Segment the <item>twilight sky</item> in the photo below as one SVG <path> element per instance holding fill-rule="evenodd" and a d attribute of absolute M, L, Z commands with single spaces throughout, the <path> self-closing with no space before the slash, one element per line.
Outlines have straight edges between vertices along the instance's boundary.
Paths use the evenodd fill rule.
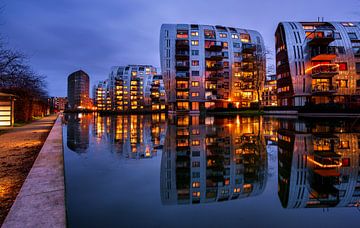
<path fill-rule="evenodd" d="M 270 50 L 274 50 L 274 32 L 279 21 L 316 21 L 318 16 L 324 17 L 326 21 L 360 21 L 360 0 L 267 0 L 201 0 L 65 0 L 0 0 L 0 34 L 9 46 L 24 52 L 30 59 L 30 63 L 35 71 L 47 77 L 49 95 L 54 96 L 66 96 L 67 77 L 70 73 L 79 69 L 84 69 L 90 76 L 92 86 L 97 81 L 106 79 L 111 66 L 131 64 L 151 64 L 155 66 L 160 66 L 158 49 L 160 27 L 162 23 L 192 23 L 228 26 L 258 30 L 264 36 L 265 44 Z"/>

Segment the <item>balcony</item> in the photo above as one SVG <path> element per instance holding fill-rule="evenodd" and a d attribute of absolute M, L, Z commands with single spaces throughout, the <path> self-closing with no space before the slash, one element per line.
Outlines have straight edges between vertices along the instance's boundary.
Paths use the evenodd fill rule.
<path fill-rule="evenodd" d="M 305 37 L 308 39 L 308 45 L 311 46 L 327 46 L 332 42 L 335 40 L 334 33 L 334 31 L 330 30 L 326 30 L 322 31 L 316 31 L 312 32 Z"/>
<path fill-rule="evenodd" d="M 243 76 L 239 77 L 240 80 L 246 82 L 250 82 L 254 81 L 254 78 L 249 76 Z"/>
<path fill-rule="evenodd" d="M 206 60 L 215 61 L 219 61 L 223 60 L 224 57 L 223 57 L 222 53 L 216 52 L 212 52 L 214 53 L 207 53 L 205 54 L 205 58 Z"/>
<path fill-rule="evenodd" d="M 206 66 L 206 70 L 209 71 L 219 71 L 223 69 L 224 68 L 222 63 L 220 61 L 219 63 L 211 64 Z"/>
<path fill-rule="evenodd" d="M 314 84 L 316 85 L 312 85 L 312 94 L 315 95 L 317 94 L 318 95 L 324 94 L 335 93 L 337 92 L 337 88 L 338 87 L 327 84 Z"/>
<path fill-rule="evenodd" d="M 253 66 L 249 64 L 242 64 L 241 68 L 240 66 L 241 71 L 246 72 L 253 72 L 255 70 Z"/>
<path fill-rule="evenodd" d="M 176 52 L 175 57 L 176 60 L 188 60 L 189 58 L 189 53 L 188 51 L 180 50 Z"/>
<path fill-rule="evenodd" d="M 320 47 L 313 47 L 311 50 L 311 61 L 331 61 L 335 59 L 336 57 L 336 48 L 334 47 L 326 46 L 328 47 L 324 47 L 318 46 Z"/>
<path fill-rule="evenodd" d="M 210 96 L 206 96 L 206 100 L 217 100 L 217 96 L 215 95 L 208 95 Z"/>
<path fill-rule="evenodd" d="M 314 78 L 327 78 L 332 77 L 337 74 L 339 73 L 339 68 L 337 64 L 320 64 L 306 70 L 307 73 L 311 73 L 309 74 Z"/>
<path fill-rule="evenodd" d="M 176 79 L 181 79 L 188 80 L 190 76 L 189 72 L 176 72 Z"/>
<path fill-rule="evenodd" d="M 179 84 L 176 86 L 176 90 L 189 90 L 189 89 L 188 85 L 183 84 Z"/>
<path fill-rule="evenodd" d="M 242 53 L 246 53 L 251 54 L 255 52 L 256 50 L 256 44 L 246 43 L 242 43 Z"/>
<path fill-rule="evenodd" d="M 189 70 L 189 62 L 187 61 L 185 62 L 176 62 L 176 67 L 175 65 L 176 70 L 184 71 Z"/>
<path fill-rule="evenodd" d="M 220 79 L 218 78 L 222 78 L 222 75 L 217 73 L 213 73 L 208 75 L 204 78 L 209 81 L 209 80 L 213 80 L 216 81 Z"/>
<path fill-rule="evenodd" d="M 222 44 L 221 42 L 211 41 L 206 41 L 205 44 L 205 50 L 209 51 L 218 52 L 222 51 L 223 47 L 222 48 Z"/>
<path fill-rule="evenodd" d="M 254 62 L 256 59 L 255 55 L 251 54 L 245 54 L 247 55 L 243 55 L 242 58 L 242 62 Z"/>
<path fill-rule="evenodd" d="M 251 84 L 242 84 L 240 87 L 241 90 L 254 90 L 255 88 L 255 86 Z"/>
<path fill-rule="evenodd" d="M 189 41 L 187 40 L 176 40 L 176 49 L 179 50 L 189 50 Z"/>

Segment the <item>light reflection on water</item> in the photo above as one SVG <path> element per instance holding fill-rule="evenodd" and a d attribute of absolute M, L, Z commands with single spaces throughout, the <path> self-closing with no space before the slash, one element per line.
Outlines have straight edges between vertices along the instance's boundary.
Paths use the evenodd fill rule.
<path fill-rule="evenodd" d="M 355 224 L 359 215 L 357 208 L 360 202 L 360 132 L 360 124 L 356 124 L 356 120 L 303 120 L 284 118 L 258 117 L 168 116 L 164 114 L 146 115 L 113 116 L 101 117 L 96 115 L 84 114 L 82 116 L 66 115 L 64 122 L 65 158 L 66 192 L 69 226 L 74 227 L 90 227 L 145 226 L 158 227 L 181 226 L 238 226 L 240 219 L 242 224 L 254 226 L 283 225 L 291 222 L 293 226 L 312 226 L 319 225 L 336 226 L 342 224 Z M 232 221 L 224 218 L 231 215 L 235 216 Z M 334 208 L 324 215 L 324 209 Z M 262 215 L 264 219 L 258 220 L 257 215 Z"/>

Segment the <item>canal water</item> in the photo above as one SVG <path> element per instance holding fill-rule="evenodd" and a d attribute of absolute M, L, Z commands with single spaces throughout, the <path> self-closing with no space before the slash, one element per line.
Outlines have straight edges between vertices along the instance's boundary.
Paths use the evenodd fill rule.
<path fill-rule="evenodd" d="M 145 115 L 101 116 L 90 114 L 70 114 L 65 116 L 63 127 L 67 214 L 68 227 L 330 227 L 359 226 L 360 220 L 360 119 L 300 119 L 288 117 L 257 117 L 235 116 L 231 117 L 209 116 L 167 116 L 163 114 Z"/>

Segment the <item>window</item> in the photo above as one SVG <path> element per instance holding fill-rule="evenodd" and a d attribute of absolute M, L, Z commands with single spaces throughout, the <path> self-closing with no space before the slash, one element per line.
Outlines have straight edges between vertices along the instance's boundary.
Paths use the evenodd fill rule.
<path fill-rule="evenodd" d="M 339 88 L 348 88 L 348 80 L 337 80 L 337 84 Z"/>
<path fill-rule="evenodd" d="M 351 41 L 352 40 L 357 40 L 357 36 L 356 33 L 348 33 L 348 35 Z"/>
<path fill-rule="evenodd" d="M 215 39 L 215 32 L 212 30 L 204 30 L 204 37 L 208 39 Z"/>
<path fill-rule="evenodd" d="M 192 87 L 199 87 L 199 83 L 200 85 L 199 81 L 192 81 L 191 84 Z"/>
<path fill-rule="evenodd" d="M 354 24 L 350 22 L 342 22 L 344 23 L 340 23 L 345 27 L 355 27 L 355 24 Z"/>
<path fill-rule="evenodd" d="M 339 32 L 335 32 L 334 34 L 334 38 L 338 40 L 341 39 L 341 36 Z"/>
<path fill-rule="evenodd" d="M 189 103 L 187 102 L 177 102 L 177 106 L 178 110 L 189 110 Z"/>
<path fill-rule="evenodd" d="M 239 38 L 238 34 L 233 34 L 230 36 L 234 39 L 238 39 Z"/>
<path fill-rule="evenodd" d="M 228 49 L 228 42 L 222 42 L 222 46 L 224 49 Z"/>
<path fill-rule="evenodd" d="M 192 172 L 192 177 L 195 178 L 200 178 L 200 172 Z M 196 152 L 200 152 L 198 151 L 195 151 L 192 153 Z M 200 157 L 200 154 L 199 155 Z"/>
<path fill-rule="evenodd" d="M 199 50 L 192 50 L 191 53 L 192 56 L 198 56 L 199 54 Z"/>
<path fill-rule="evenodd" d="M 246 43 L 250 42 L 250 35 L 248 34 L 240 34 L 240 38 L 241 42 L 245 42 Z"/>
<path fill-rule="evenodd" d="M 227 34 L 225 33 L 221 33 L 219 34 L 220 38 L 227 38 Z"/>
<path fill-rule="evenodd" d="M 360 62 L 356 62 L 356 73 L 359 74 L 360 74 Z"/>
<path fill-rule="evenodd" d="M 192 66 L 199 66 L 199 61 L 197 60 L 193 60 L 192 62 Z"/>
<path fill-rule="evenodd" d="M 195 111 L 199 110 L 199 102 L 192 102 L 192 110 L 196 110 Z M 196 145 L 200 145 L 200 141 L 199 144 Z"/>
<path fill-rule="evenodd" d="M 195 188 L 199 188 L 200 186 L 200 182 L 192 182 L 192 187 Z"/>
<path fill-rule="evenodd" d="M 198 46 L 199 45 L 199 41 L 197 40 L 192 40 L 191 43 L 192 46 Z"/>
<path fill-rule="evenodd" d="M 345 54 L 345 48 L 343 46 L 339 46 L 338 48 L 337 46 L 337 52 L 340 54 Z"/>
<path fill-rule="evenodd" d="M 339 70 L 342 71 L 347 71 L 348 70 L 347 65 L 347 63 L 343 62 L 341 63 L 337 63 L 339 66 Z"/>
<path fill-rule="evenodd" d="M 192 167 L 200 167 L 200 162 L 198 161 L 193 161 L 192 163 Z"/>
<path fill-rule="evenodd" d="M 240 48 L 240 43 L 233 43 L 233 47 L 236 48 Z"/>
<path fill-rule="evenodd" d="M 339 148 L 340 149 L 349 149 L 350 148 L 349 141 L 340 141 Z"/>
<path fill-rule="evenodd" d="M 200 197 L 200 192 L 193 192 L 192 195 L 194 197 Z"/>
<path fill-rule="evenodd" d="M 229 62 L 225 61 L 227 62 L 224 61 L 223 64 L 224 69 L 225 68 L 229 68 Z"/>
<path fill-rule="evenodd" d="M 188 31 L 186 30 L 178 30 L 177 32 L 177 36 L 175 37 L 182 39 L 187 39 L 188 37 Z"/>
<path fill-rule="evenodd" d="M 199 146 L 200 144 L 200 140 L 192 140 L 192 146 Z"/>
<path fill-rule="evenodd" d="M 194 97 L 198 97 L 199 96 L 199 92 L 194 92 L 190 94 L 192 95 L 190 96 Z"/>
<path fill-rule="evenodd" d="M 342 167 L 349 167 L 350 165 L 350 158 L 343 158 L 342 161 Z"/>
<path fill-rule="evenodd" d="M 191 36 L 196 36 L 197 38 L 198 34 L 198 31 L 191 31 Z"/>
<path fill-rule="evenodd" d="M 241 57 L 241 52 L 234 52 L 234 57 Z"/>
<path fill-rule="evenodd" d="M 353 47 L 353 52 L 355 57 L 360 57 L 360 47 Z"/>
<path fill-rule="evenodd" d="M 192 76 L 199 76 L 199 71 L 192 71 Z"/>

